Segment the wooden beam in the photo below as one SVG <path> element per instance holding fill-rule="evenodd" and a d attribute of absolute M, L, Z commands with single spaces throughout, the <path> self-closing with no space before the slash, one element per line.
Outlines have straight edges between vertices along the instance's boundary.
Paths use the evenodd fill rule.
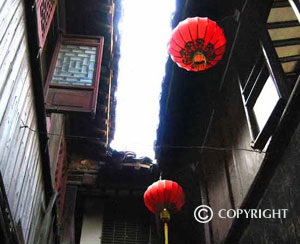
<path fill-rule="evenodd" d="M 285 21 L 279 22 L 267 23 L 266 25 L 267 29 L 276 29 L 281 28 L 294 27 L 299 26 L 299 21 L 295 20 L 291 20 L 293 21 Z"/>
<path fill-rule="evenodd" d="M 290 7 L 289 3 L 287 0 L 285 1 L 274 1 L 273 6 L 272 4 L 272 8 L 277 8 Z"/>
<path fill-rule="evenodd" d="M 64 206 L 63 220 L 62 227 L 61 244 L 75 244 L 75 220 L 74 215 L 75 217 L 75 212 L 77 193 L 77 186 L 69 186 L 68 184 L 66 191 L 65 201 Z"/>
<path fill-rule="evenodd" d="M 273 41 L 274 48 L 275 47 L 281 47 L 285 46 L 298 45 L 300 44 L 300 38 L 292 38 L 288 39 L 278 40 Z"/>
<path fill-rule="evenodd" d="M 30 70 L 31 77 L 32 83 L 34 102 L 35 111 L 37 116 L 37 130 L 42 133 L 38 134 L 40 148 L 41 162 L 43 162 L 41 165 L 42 169 L 43 179 L 45 191 L 46 203 L 48 204 L 53 193 L 53 188 L 51 178 L 50 161 L 48 147 L 47 127 L 46 120 L 45 102 L 43 90 L 44 90 L 41 72 L 40 65 L 39 47 L 37 29 L 35 9 L 31 7 L 35 5 L 35 0 L 28 1 L 23 0 L 25 16 L 26 34 L 29 54 Z"/>
<path fill-rule="evenodd" d="M 281 97 L 285 99 L 287 99 L 290 92 L 287 87 L 284 72 L 282 67 L 279 61 L 278 60 L 278 56 L 276 51 L 274 47 L 270 36 L 267 30 L 261 26 L 258 25 L 260 30 L 259 32 L 262 50 L 268 65 L 269 71 L 272 76 L 276 81 L 277 88 L 279 91 Z"/>
<path fill-rule="evenodd" d="M 298 75 L 300 75 L 296 72 L 295 71 L 286 73 L 284 74 L 288 77 L 286 78 L 297 78 Z"/>
<path fill-rule="evenodd" d="M 109 83 L 108 92 L 107 109 L 107 118 L 106 116 L 107 121 L 105 122 L 107 122 L 106 127 L 106 136 L 107 134 L 106 141 L 106 147 L 109 143 L 110 129 L 110 118 L 111 110 L 110 112 L 111 107 L 110 109 L 111 102 L 111 98 L 112 92 L 111 94 L 112 88 L 112 74 L 113 74 L 112 70 L 110 70 L 110 74 Z"/>
<path fill-rule="evenodd" d="M 290 62 L 295 61 L 299 61 L 300 59 L 300 55 L 291 55 L 293 56 L 288 56 L 279 58 L 279 61 L 282 63 Z"/>
<path fill-rule="evenodd" d="M 239 21 L 236 28 L 235 34 L 230 51 L 227 62 L 225 68 L 223 72 L 223 75 L 220 84 L 219 89 L 220 93 L 222 89 L 231 66 L 234 61 L 234 53 L 236 50 L 237 41 L 240 36 L 240 31 L 242 24 L 241 20 L 239 20 Z M 246 1 L 245 6 L 242 8 L 244 9 L 248 1 Z"/>

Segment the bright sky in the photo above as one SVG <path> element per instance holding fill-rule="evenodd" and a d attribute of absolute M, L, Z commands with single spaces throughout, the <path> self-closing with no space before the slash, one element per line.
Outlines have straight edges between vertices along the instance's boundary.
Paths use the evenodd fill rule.
<path fill-rule="evenodd" d="M 156 138 L 156 130 L 158 126 L 159 118 L 159 102 L 161 90 L 161 85 L 165 71 L 165 64 L 168 56 L 167 51 L 167 46 L 171 33 L 171 18 L 172 14 L 175 10 L 175 0 L 123 0 L 123 16 L 119 26 L 121 34 L 121 57 L 119 63 L 118 87 L 116 95 L 117 99 L 116 116 L 116 129 L 114 139 L 110 147 L 119 151 L 132 151 L 136 153 L 138 157 L 146 156 L 154 159 L 154 154 L 153 146 Z"/>

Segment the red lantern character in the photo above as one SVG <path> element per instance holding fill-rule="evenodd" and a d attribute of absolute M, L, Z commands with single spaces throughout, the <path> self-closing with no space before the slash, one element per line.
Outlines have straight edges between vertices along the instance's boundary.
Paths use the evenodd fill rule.
<path fill-rule="evenodd" d="M 173 61 L 177 63 L 178 66 L 185 69 L 189 71 L 200 71 L 208 69 L 217 64 L 217 62 L 221 60 L 225 51 L 226 40 L 222 29 L 213 21 L 207 18 L 193 17 L 195 18 L 189 18 L 179 23 L 177 27 L 173 30 L 172 35 L 169 44 L 169 53 Z"/>

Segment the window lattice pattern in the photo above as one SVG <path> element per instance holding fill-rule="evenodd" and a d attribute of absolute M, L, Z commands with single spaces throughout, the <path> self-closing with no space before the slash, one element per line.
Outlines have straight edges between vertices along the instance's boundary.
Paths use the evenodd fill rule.
<path fill-rule="evenodd" d="M 145 224 L 136 222 L 137 221 L 127 220 L 105 219 L 102 239 L 102 243 L 105 244 L 111 243 L 116 244 L 147 244 L 151 243 L 151 239 L 150 235 L 151 229 L 148 228 L 151 226 Z"/>
<path fill-rule="evenodd" d="M 137 202 L 131 202 L 121 201 L 117 203 L 111 202 L 106 203 L 104 209 L 104 216 L 103 229 L 101 241 L 102 244 L 158 244 L 159 242 L 154 224 L 150 220 L 150 213 L 146 212 L 149 211 L 142 205 Z"/>
<path fill-rule="evenodd" d="M 39 0 L 37 3 L 37 16 L 38 20 L 39 40 L 41 48 L 43 46 L 46 39 L 47 34 L 53 18 L 56 6 L 56 0 Z"/>
<path fill-rule="evenodd" d="M 90 46 L 74 45 L 70 45 L 62 44 L 59 53 L 54 72 L 53 77 L 51 81 L 52 84 L 71 85 L 93 86 L 93 81 L 94 73 L 96 65 L 96 56 L 97 48 Z"/>
<path fill-rule="evenodd" d="M 42 34 L 44 37 L 47 26 L 51 20 L 52 16 L 51 15 L 53 8 L 55 8 L 55 0 L 43 0 L 40 6 L 41 22 Z"/>

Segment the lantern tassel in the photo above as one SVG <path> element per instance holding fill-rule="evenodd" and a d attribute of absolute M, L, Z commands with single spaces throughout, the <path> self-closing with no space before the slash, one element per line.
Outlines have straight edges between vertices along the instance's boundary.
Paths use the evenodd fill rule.
<path fill-rule="evenodd" d="M 165 241 L 165 244 L 168 244 L 168 226 L 167 224 L 170 220 L 170 215 L 169 211 L 165 208 L 160 212 L 160 217 L 162 221 L 164 224 Z"/>
<path fill-rule="evenodd" d="M 165 241 L 165 244 L 168 244 L 168 225 L 166 221 L 164 224 Z"/>

